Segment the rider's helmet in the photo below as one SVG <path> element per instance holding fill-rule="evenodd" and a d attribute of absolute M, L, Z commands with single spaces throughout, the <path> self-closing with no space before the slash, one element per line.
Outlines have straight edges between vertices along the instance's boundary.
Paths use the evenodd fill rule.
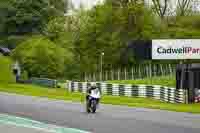
<path fill-rule="evenodd" d="M 92 82 L 91 85 L 92 88 L 96 88 L 96 83 L 94 82 Z"/>

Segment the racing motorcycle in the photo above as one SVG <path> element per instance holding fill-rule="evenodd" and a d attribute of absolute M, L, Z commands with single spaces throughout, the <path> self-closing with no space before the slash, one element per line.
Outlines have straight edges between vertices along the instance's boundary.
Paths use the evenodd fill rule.
<path fill-rule="evenodd" d="M 90 95 L 89 96 L 87 103 L 87 107 L 85 108 L 87 108 L 87 112 L 90 113 L 95 113 L 99 103 L 98 102 L 98 101 L 100 98 L 101 97 L 99 89 L 95 88 L 97 89 L 92 90 Z"/>

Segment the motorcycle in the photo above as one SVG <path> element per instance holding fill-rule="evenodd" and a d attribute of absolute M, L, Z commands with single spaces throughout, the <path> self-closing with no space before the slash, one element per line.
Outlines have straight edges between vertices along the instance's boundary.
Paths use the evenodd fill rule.
<path fill-rule="evenodd" d="M 98 105 L 98 99 L 100 99 L 100 93 L 98 89 L 94 89 L 96 90 L 92 90 L 90 95 L 89 96 L 87 103 L 87 112 L 90 113 L 90 112 L 95 113 Z"/>

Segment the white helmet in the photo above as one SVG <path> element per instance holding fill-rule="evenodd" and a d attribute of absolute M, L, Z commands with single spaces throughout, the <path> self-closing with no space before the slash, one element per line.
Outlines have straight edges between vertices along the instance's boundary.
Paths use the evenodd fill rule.
<path fill-rule="evenodd" d="M 91 84 L 91 87 L 96 87 L 96 83 L 95 82 L 91 82 L 90 86 Z"/>

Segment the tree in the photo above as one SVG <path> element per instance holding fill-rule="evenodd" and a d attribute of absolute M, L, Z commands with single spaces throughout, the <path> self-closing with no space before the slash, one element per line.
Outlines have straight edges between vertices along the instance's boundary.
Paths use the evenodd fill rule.
<path fill-rule="evenodd" d="M 45 31 L 47 33 L 45 33 L 50 39 L 50 40 L 54 41 L 55 40 L 59 37 L 59 35 L 64 33 L 66 31 L 64 25 L 65 27 L 64 23 L 65 25 L 65 18 L 63 17 L 55 17 L 53 18 L 47 23 Z"/>
<path fill-rule="evenodd" d="M 23 68 L 23 69 L 27 71 L 29 75 L 29 77 L 40 77 L 53 78 L 62 77 L 64 76 L 65 64 L 70 62 L 72 56 L 70 52 L 67 52 L 62 48 L 56 45 L 45 37 L 37 36 L 29 39 L 25 41 L 16 48 L 13 53 L 12 56 L 14 59 L 19 61 Z"/>
<path fill-rule="evenodd" d="M 5 16 L 4 23 L 3 21 L 4 26 L 3 33 L 7 35 L 20 35 L 36 33 L 41 33 L 43 32 L 43 28 L 46 23 L 48 23 L 49 19 L 55 16 L 63 16 L 64 14 L 64 7 L 63 0 L 59 0 L 59 2 L 54 0 L 9 0 L 8 2 L 3 4 L 3 6 L 1 6 L 0 10 L 4 11 Z M 0 2 L 0 6 L 3 3 L 3 2 Z"/>
<path fill-rule="evenodd" d="M 178 12 L 177 12 L 179 16 L 184 16 L 188 15 L 188 13 L 191 8 L 191 4 L 192 0 L 178 0 L 178 3 L 177 8 Z"/>
<path fill-rule="evenodd" d="M 114 6 L 113 5 L 112 1 L 108 1 L 103 5 L 99 5 L 89 11 L 85 15 L 88 17 L 80 17 L 79 22 L 81 28 L 79 29 L 78 33 L 79 35 L 77 40 L 74 44 L 74 48 L 75 54 L 80 65 L 82 69 L 82 72 L 89 71 L 97 71 L 101 69 L 99 69 L 100 63 L 100 56 L 103 51 L 105 53 L 104 58 L 104 67 L 116 66 L 121 64 L 120 59 L 121 50 L 126 46 L 127 42 L 133 39 L 151 38 L 151 35 L 154 30 L 154 18 L 151 11 L 144 7 L 143 3 L 127 3 L 127 5 L 122 7 Z"/>
<path fill-rule="evenodd" d="M 0 45 L 8 45 L 8 47 L 15 48 L 19 42 L 23 41 L 24 38 L 29 35 L 34 34 L 43 34 L 44 32 L 45 25 L 54 17 L 60 16 L 64 16 L 65 9 L 64 8 L 67 3 L 62 0 L 44 0 L 46 1 L 40 0 L 1 0 L 0 3 L 0 34 L 1 36 L 0 41 Z"/>
<path fill-rule="evenodd" d="M 160 16 L 161 19 L 165 19 L 164 18 L 167 13 L 167 10 L 169 6 L 169 1 L 171 0 L 152 0 L 154 8 L 155 11 L 158 16 Z"/>

